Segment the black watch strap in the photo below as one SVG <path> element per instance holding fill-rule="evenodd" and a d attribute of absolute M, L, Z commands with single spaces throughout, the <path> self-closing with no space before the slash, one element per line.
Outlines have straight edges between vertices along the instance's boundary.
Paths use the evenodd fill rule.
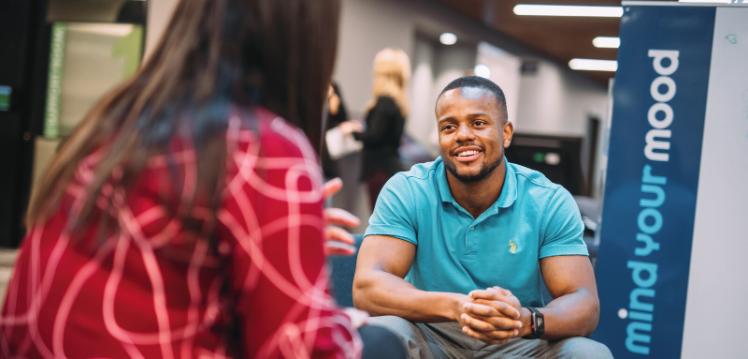
<path fill-rule="evenodd" d="M 531 326 L 532 332 L 529 338 L 541 338 L 544 334 L 545 330 L 544 321 L 544 316 L 537 308 L 531 307 L 527 307 L 531 314 Z"/>

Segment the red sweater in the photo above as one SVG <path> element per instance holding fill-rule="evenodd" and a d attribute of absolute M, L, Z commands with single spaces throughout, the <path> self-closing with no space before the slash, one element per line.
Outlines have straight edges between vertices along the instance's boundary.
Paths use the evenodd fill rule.
<path fill-rule="evenodd" d="M 264 358 L 357 357 L 362 345 L 348 318 L 336 306 L 328 291 L 328 277 L 323 250 L 323 230 L 321 177 L 314 151 L 300 131 L 267 111 L 257 110 L 259 131 L 249 131 L 238 116 L 231 117 L 227 136 L 228 156 L 222 205 L 216 213 L 220 224 L 215 245 L 186 230 L 166 209 L 164 193 L 172 193 L 166 201 L 177 201 L 195 185 L 195 152 L 185 148 L 151 160 L 129 192 L 105 186 L 101 192 L 112 197 L 115 205 L 100 201 L 98 210 L 111 212 L 118 230 L 102 244 L 96 241 L 96 219 L 75 239 L 65 228 L 82 200 L 98 159 L 96 153 L 83 160 L 54 213 L 43 223 L 31 229 L 22 246 L 0 319 L 0 357 L 88 358 L 93 357 L 130 358 L 161 358 L 230 357 L 237 347 L 240 356 Z M 175 184 L 172 177 L 175 168 L 181 179 Z"/>

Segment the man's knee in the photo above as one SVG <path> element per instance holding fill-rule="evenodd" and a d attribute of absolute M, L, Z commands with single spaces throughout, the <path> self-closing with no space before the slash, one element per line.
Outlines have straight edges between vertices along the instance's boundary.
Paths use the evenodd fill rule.
<path fill-rule="evenodd" d="M 378 316 L 374 317 L 367 318 L 367 325 L 384 327 L 395 333 L 399 336 L 413 336 L 416 331 L 418 330 L 415 324 L 407 320 L 400 317 L 394 316 Z"/>
<path fill-rule="evenodd" d="M 395 316 L 379 316 L 377 317 L 370 317 L 367 321 L 367 325 L 384 327 L 397 336 L 401 340 L 403 345 L 408 352 L 410 357 L 419 357 L 425 354 L 427 345 L 423 335 L 415 324 L 405 319 Z"/>
<path fill-rule="evenodd" d="M 574 337 L 559 341 L 555 344 L 556 358 L 603 359 L 613 358 L 612 354 L 608 348 L 604 344 L 585 337 Z"/>
<path fill-rule="evenodd" d="M 362 359 L 394 358 L 408 358 L 407 353 L 400 337 L 388 329 L 382 326 L 368 325 L 364 325 L 358 330 L 364 345 L 362 355 Z"/>

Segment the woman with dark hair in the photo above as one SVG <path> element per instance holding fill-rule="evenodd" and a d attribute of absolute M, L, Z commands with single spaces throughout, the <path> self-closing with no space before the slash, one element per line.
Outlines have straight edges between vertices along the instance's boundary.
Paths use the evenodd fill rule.
<path fill-rule="evenodd" d="M 327 98 L 327 109 L 325 125 L 326 130 L 325 132 L 336 127 L 342 123 L 348 120 L 348 113 L 338 83 L 332 82 L 328 89 Z M 321 154 L 321 160 L 324 176 L 329 179 L 338 177 L 339 173 L 336 160 L 330 156 L 325 139 L 322 139 Z"/>
<path fill-rule="evenodd" d="M 320 140 L 322 109 L 335 58 L 339 0 L 181 0 L 157 50 L 133 78 L 100 100 L 60 149 L 33 194 L 27 218 L 28 234 L 24 241 L 0 319 L 0 357 L 166 357 L 355 357 L 361 351 L 361 342 L 349 316 L 339 310 L 328 293 L 323 246 L 322 177 L 312 144 Z"/>

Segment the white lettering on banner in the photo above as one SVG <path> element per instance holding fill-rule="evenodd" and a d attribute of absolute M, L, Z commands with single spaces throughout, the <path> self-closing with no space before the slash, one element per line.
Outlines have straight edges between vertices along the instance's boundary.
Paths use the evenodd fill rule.
<path fill-rule="evenodd" d="M 668 76 L 673 74 L 677 70 L 679 63 L 678 59 L 679 51 L 675 50 L 653 50 L 648 50 L 648 57 L 653 57 L 653 67 L 659 75 Z M 670 61 L 669 65 L 665 66 L 663 63 L 664 58 Z"/>
<path fill-rule="evenodd" d="M 677 71 L 679 51 L 673 50 L 649 50 L 648 55 L 652 60 L 652 66 L 658 76 L 654 78 L 650 85 L 650 96 L 654 101 L 647 113 L 647 121 L 651 128 L 646 132 L 644 152 L 646 159 L 655 163 L 669 162 L 670 141 L 672 133 L 670 128 L 675 118 L 675 113 L 669 103 L 677 94 L 677 85 L 671 76 Z M 634 287 L 630 293 L 627 314 L 628 323 L 626 329 L 625 347 L 629 352 L 642 355 L 650 355 L 651 335 L 655 308 L 654 303 L 656 292 L 653 287 L 657 282 L 658 264 L 650 261 L 638 260 L 630 260 L 627 264 Z M 653 174 L 653 165 L 645 164 L 642 169 L 640 191 L 639 210 L 636 221 L 638 230 L 635 239 L 634 255 L 640 259 L 660 250 L 660 244 L 657 240 L 657 235 L 665 224 L 661 209 L 667 199 L 665 188 L 667 177 Z"/>
<path fill-rule="evenodd" d="M 662 103 L 670 101 L 675 95 L 676 91 L 676 85 L 673 79 L 669 77 L 665 76 L 658 76 L 652 83 L 650 87 L 650 96 L 657 101 Z M 663 86 L 667 92 L 661 94 L 660 90 Z"/>
<path fill-rule="evenodd" d="M 648 115 L 648 121 L 653 128 L 659 129 L 663 129 L 669 127 L 673 120 L 673 112 L 672 108 L 668 105 L 663 103 L 656 103 L 649 108 Z M 658 113 L 663 115 L 661 120 L 658 117 Z"/>
<path fill-rule="evenodd" d="M 653 68 L 659 76 L 654 79 L 650 86 L 650 95 L 656 102 L 650 107 L 647 117 L 649 123 L 653 128 L 648 131 L 645 137 L 646 144 L 644 151 L 646 158 L 653 161 L 667 162 L 669 159 L 669 155 L 671 131 L 668 127 L 673 121 L 674 116 L 672 108 L 667 102 L 673 99 L 677 91 L 677 87 L 675 81 L 669 76 L 675 73 L 678 67 L 679 61 L 678 62 L 679 51 L 673 50 L 649 50 L 647 55 L 653 59 Z M 668 60 L 667 66 L 664 60 Z M 661 114 L 662 118 L 658 118 Z"/>
<path fill-rule="evenodd" d="M 647 133 L 645 139 L 646 143 L 645 150 L 645 154 L 648 159 L 655 161 L 669 161 L 669 155 L 668 151 L 670 147 L 670 143 L 669 140 L 671 136 L 671 131 L 668 129 L 650 129 Z M 655 151 L 659 149 L 659 153 Z"/>

